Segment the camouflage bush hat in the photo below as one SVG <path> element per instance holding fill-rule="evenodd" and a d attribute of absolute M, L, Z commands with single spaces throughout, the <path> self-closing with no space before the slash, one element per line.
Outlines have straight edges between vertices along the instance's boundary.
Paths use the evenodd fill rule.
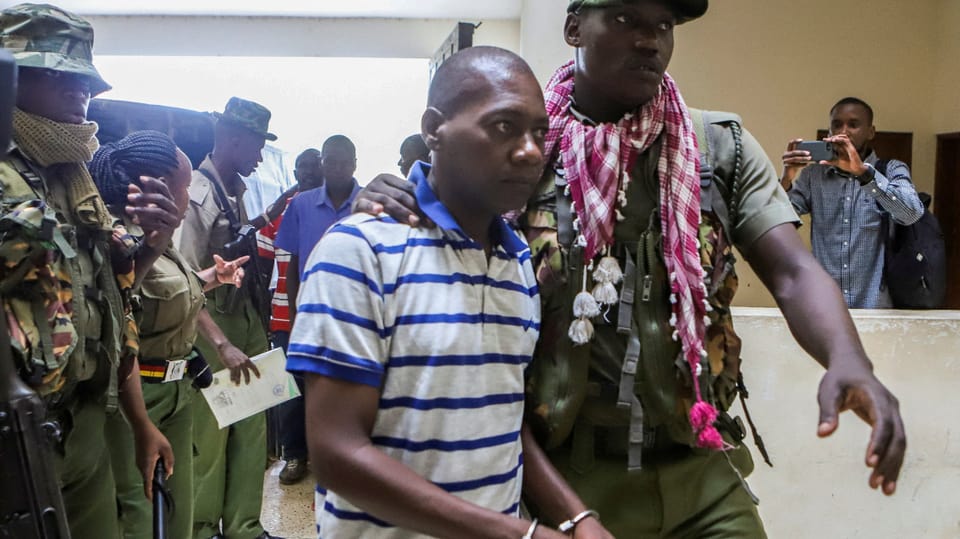
<path fill-rule="evenodd" d="M 660 0 L 665 4 L 674 10 L 678 18 L 678 23 L 684 23 L 700 17 L 707 11 L 708 5 L 708 0 Z M 629 3 L 630 0 L 570 0 L 568 7 L 568 13 L 571 13 L 583 7 L 605 7 Z"/>
<path fill-rule="evenodd" d="M 255 102 L 246 100 L 236 97 L 231 97 L 227 104 L 223 113 L 216 112 L 212 114 L 219 120 L 223 120 L 245 128 L 261 136 L 266 140 L 273 141 L 277 140 L 277 135 L 268 132 L 268 125 L 272 113 L 265 107 Z"/>
<path fill-rule="evenodd" d="M 112 88 L 102 78 L 92 63 L 92 53 L 94 34 L 92 26 L 80 17 L 49 4 L 20 4 L 0 11 L 0 46 L 12 53 L 19 67 L 42 68 L 86 76 L 90 82 L 91 95 L 95 96 Z"/>

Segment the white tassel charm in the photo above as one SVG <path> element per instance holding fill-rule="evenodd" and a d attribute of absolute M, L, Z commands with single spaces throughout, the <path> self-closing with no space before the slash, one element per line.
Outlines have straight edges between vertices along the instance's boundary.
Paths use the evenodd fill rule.
<path fill-rule="evenodd" d="M 585 291 L 583 291 L 575 297 L 573 309 L 574 316 L 578 318 L 592 318 L 600 315 L 601 311 L 599 304 L 593 295 Z"/>
<path fill-rule="evenodd" d="M 602 305 L 613 305 L 619 301 L 619 295 L 613 283 L 609 282 L 600 282 L 593 288 L 592 295 L 596 302 Z"/>
<path fill-rule="evenodd" d="M 582 318 L 573 321 L 568 332 L 569 338 L 577 345 L 582 345 L 588 343 L 593 338 L 594 332 L 594 328 L 591 322 L 588 319 Z"/>
<path fill-rule="evenodd" d="M 604 256 L 599 262 L 596 269 L 593 272 L 593 277 L 596 282 L 605 283 L 619 284 L 623 279 L 623 273 L 616 258 L 609 256 Z"/>
<path fill-rule="evenodd" d="M 594 334 L 594 328 L 589 319 L 601 315 L 600 306 L 591 293 L 587 291 L 587 284 L 588 274 L 592 266 L 592 264 L 583 270 L 583 279 L 581 291 L 574 299 L 573 314 L 576 319 L 572 322 L 568 331 L 568 337 L 577 345 L 587 344 L 592 338 Z"/>

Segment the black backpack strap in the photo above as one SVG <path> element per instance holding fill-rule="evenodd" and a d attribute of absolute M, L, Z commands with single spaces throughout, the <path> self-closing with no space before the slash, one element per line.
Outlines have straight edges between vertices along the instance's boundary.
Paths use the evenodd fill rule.
<path fill-rule="evenodd" d="M 232 207 L 226 194 L 223 188 L 210 172 L 200 168 L 196 169 L 207 178 L 213 187 L 215 192 L 215 200 L 219 209 L 226 214 L 232 230 L 234 234 L 242 227 L 239 219 Z"/>

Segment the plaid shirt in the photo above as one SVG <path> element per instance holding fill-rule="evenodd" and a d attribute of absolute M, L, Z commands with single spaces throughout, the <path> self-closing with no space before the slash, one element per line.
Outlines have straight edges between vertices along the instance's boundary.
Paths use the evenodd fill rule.
<path fill-rule="evenodd" d="M 884 241 L 881 230 L 881 213 L 888 213 L 896 223 L 907 225 L 915 223 L 923 214 L 924 208 L 911 181 L 910 169 L 904 162 L 889 160 L 886 177 L 877 170 L 874 180 L 862 186 L 847 173 L 827 165 L 811 165 L 805 168 L 793 184 L 788 194 L 792 203 L 799 214 L 811 214 L 812 227 L 811 236 L 814 255 L 840 287 L 849 308 L 892 308 L 892 302 L 883 282 Z M 872 152 L 864 162 L 873 166 L 878 160 L 876 153 Z"/>

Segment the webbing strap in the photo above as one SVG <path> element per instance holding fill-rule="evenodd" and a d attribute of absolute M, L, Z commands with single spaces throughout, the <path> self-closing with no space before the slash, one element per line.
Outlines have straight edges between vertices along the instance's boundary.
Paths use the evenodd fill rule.
<path fill-rule="evenodd" d="M 576 237 L 576 233 L 573 227 L 573 209 L 571 205 L 571 198 L 565 194 L 567 183 L 562 171 L 558 170 L 555 174 L 555 192 L 556 204 L 558 244 L 569 252 L 571 249 Z"/>
<path fill-rule="evenodd" d="M 632 327 L 633 311 L 636 294 L 636 278 L 637 266 L 634 259 L 635 255 L 631 251 L 629 247 L 625 246 L 625 265 L 623 283 L 620 298 L 617 329 L 618 334 L 629 335 Z"/>

